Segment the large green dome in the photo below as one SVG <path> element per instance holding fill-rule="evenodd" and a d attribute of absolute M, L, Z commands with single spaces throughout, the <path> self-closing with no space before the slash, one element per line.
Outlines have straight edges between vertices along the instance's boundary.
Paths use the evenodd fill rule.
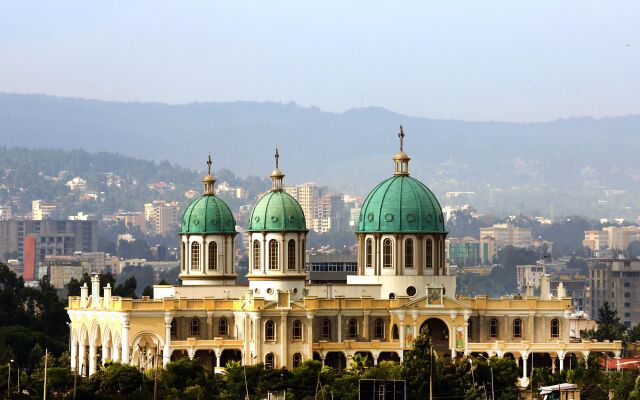
<path fill-rule="evenodd" d="M 272 190 L 261 198 L 254 206 L 250 218 L 249 231 L 307 231 L 304 213 L 298 202 L 290 195 L 282 190 Z"/>
<path fill-rule="evenodd" d="M 444 232 L 444 220 L 441 206 L 433 193 L 420 181 L 407 175 L 395 175 L 377 185 L 369 194 L 363 203 L 360 213 L 358 232 L 410 232 L 421 233 Z"/>
<path fill-rule="evenodd" d="M 199 233 L 209 233 L 213 234 L 222 233 L 236 233 L 235 228 L 235 220 L 230 209 L 224 201 L 212 194 L 205 194 L 192 202 L 187 208 L 183 215 L 180 233 L 184 234 Z"/>

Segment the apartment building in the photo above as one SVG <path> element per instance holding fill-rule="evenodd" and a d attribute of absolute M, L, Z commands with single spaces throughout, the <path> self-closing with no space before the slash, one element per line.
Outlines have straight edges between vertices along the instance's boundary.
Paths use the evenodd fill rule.
<path fill-rule="evenodd" d="M 532 245 L 532 233 L 531 228 L 519 227 L 514 226 L 511 224 L 494 224 L 492 227 L 480 228 L 480 237 L 491 237 L 495 239 L 495 244 L 498 248 L 508 246 L 528 246 Z"/>
<path fill-rule="evenodd" d="M 636 260 L 609 258 L 595 258 L 587 260 L 589 270 L 588 275 L 591 297 L 588 307 L 588 313 L 595 318 L 599 308 L 603 306 L 604 302 L 608 302 L 611 308 L 617 311 L 618 315 L 627 328 L 640 323 L 640 310 L 637 306 L 640 302 L 640 260 Z"/>

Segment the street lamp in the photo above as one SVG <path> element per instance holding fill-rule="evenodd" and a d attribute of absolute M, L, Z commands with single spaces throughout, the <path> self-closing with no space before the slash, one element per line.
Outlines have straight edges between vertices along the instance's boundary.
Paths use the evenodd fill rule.
<path fill-rule="evenodd" d="M 8 372 L 7 389 L 7 398 L 10 398 L 10 383 L 11 369 L 11 365 L 14 361 L 12 358 L 7 364 L 8 368 Z"/>
<path fill-rule="evenodd" d="M 493 367 L 492 367 L 491 363 L 491 359 L 482 355 L 483 354 L 479 354 L 482 358 L 486 359 L 490 368 L 491 378 L 491 384 L 492 400 L 495 400 L 494 383 Z"/>

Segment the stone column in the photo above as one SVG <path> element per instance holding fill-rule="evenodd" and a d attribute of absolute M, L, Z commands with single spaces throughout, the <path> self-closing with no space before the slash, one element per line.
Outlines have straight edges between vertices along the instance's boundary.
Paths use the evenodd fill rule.
<path fill-rule="evenodd" d="M 120 362 L 120 343 L 118 343 L 112 342 L 111 355 L 112 360 L 115 362 Z"/>
<path fill-rule="evenodd" d="M 402 352 L 405 346 L 405 324 L 404 319 L 402 319 L 399 324 L 400 326 L 400 333 L 400 346 Z"/>
<path fill-rule="evenodd" d="M 260 360 L 260 353 L 261 347 L 260 349 L 261 344 L 260 340 L 262 328 L 261 323 L 260 316 L 256 314 L 251 316 L 253 323 L 254 328 L 253 333 L 254 350 L 255 354 L 254 355 L 254 360 L 251 361 L 253 365 L 257 360 Z"/>
<path fill-rule="evenodd" d="M 337 320 L 337 342 L 340 343 L 342 342 L 342 316 L 341 311 L 338 311 Z"/>
<path fill-rule="evenodd" d="M 97 350 L 94 339 L 93 338 L 90 342 L 89 347 L 89 369 L 88 374 L 89 376 L 93 375 L 96 371 L 96 366 Z"/>
<path fill-rule="evenodd" d="M 280 358 L 281 361 L 280 364 L 281 367 L 287 366 L 288 362 L 287 345 L 288 341 L 288 337 L 287 332 L 288 334 L 287 323 L 287 311 L 281 311 L 280 328 L 281 357 Z"/>
<path fill-rule="evenodd" d="M 531 312 L 528 317 L 527 326 L 527 340 L 530 342 L 535 342 L 535 313 Z"/>
<path fill-rule="evenodd" d="M 71 343 L 71 348 L 70 355 L 71 359 L 70 361 L 71 369 L 72 371 L 76 371 L 78 354 L 77 353 L 78 347 L 78 343 L 74 340 L 72 335 L 71 339 L 70 337 Z"/>
<path fill-rule="evenodd" d="M 561 352 L 558 353 L 559 365 L 559 370 L 561 373 L 564 369 L 564 364 L 565 354 Z"/>
<path fill-rule="evenodd" d="M 457 326 L 454 321 L 451 325 L 450 339 L 451 349 L 451 356 L 452 362 L 454 362 L 457 355 L 457 347 L 456 340 L 457 330 Z"/>
<path fill-rule="evenodd" d="M 528 376 L 527 371 L 527 367 L 528 353 L 522 353 L 523 367 L 523 375 L 522 377 L 523 379 L 527 377 Z"/>
<path fill-rule="evenodd" d="M 379 352 L 374 352 L 373 354 L 372 352 L 373 358 L 374 366 L 377 366 L 378 364 Z"/>
<path fill-rule="evenodd" d="M 220 348 L 216 349 L 215 348 L 216 363 L 216 367 L 219 368 L 221 367 L 221 359 L 222 349 L 218 349 Z"/>
<path fill-rule="evenodd" d="M 211 311 L 207 311 L 207 339 L 211 340 L 212 339 L 214 338 L 213 325 L 213 312 Z"/>
<path fill-rule="evenodd" d="M 369 337 L 369 322 L 370 311 L 366 309 L 363 313 L 363 327 L 362 331 L 363 339 L 364 341 L 368 341 Z"/>
<path fill-rule="evenodd" d="M 364 265 L 365 261 L 364 258 L 365 248 L 364 235 L 360 234 L 357 235 L 358 243 L 358 253 L 357 257 L 358 265 L 358 274 L 360 275 L 364 275 L 364 271 L 365 267 Z"/>
<path fill-rule="evenodd" d="M 86 376 L 85 366 L 86 360 L 86 345 L 83 343 L 79 343 L 78 352 L 78 371 L 81 376 Z"/>
<path fill-rule="evenodd" d="M 551 366 L 551 370 L 552 374 L 555 374 L 556 372 L 556 361 L 558 357 L 554 356 L 551 356 L 551 361 L 552 365 Z"/>
<path fill-rule="evenodd" d="M 305 327 L 306 328 L 307 344 L 307 353 L 306 360 L 312 360 L 313 358 L 313 314 L 307 314 L 307 323 Z"/>
<path fill-rule="evenodd" d="M 121 336 L 121 346 L 122 350 L 121 352 L 122 364 L 129 364 L 130 360 L 129 359 L 129 328 L 130 316 L 125 314 L 121 318 L 122 329 Z"/>
<path fill-rule="evenodd" d="M 163 366 L 165 368 L 170 361 L 171 353 L 171 327 L 173 316 L 171 312 L 165 312 L 164 318 L 165 326 L 165 342 L 163 352 Z"/>
<path fill-rule="evenodd" d="M 109 348 L 108 343 L 102 342 L 101 351 L 102 349 L 101 358 L 102 365 L 105 365 L 106 363 L 110 358 L 109 352 Z"/>

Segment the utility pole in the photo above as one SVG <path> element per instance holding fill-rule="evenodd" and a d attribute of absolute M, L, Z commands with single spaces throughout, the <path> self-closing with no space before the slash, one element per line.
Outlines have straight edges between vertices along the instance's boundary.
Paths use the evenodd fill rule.
<path fill-rule="evenodd" d="M 73 389 L 72 399 L 75 400 L 76 398 L 77 380 L 78 376 L 79 362 L 79 358 L 78 351 L 76 351 L 75 360 L 74 378 Z"/>
<path fill-rule="evenodd" d="M 433 393 L 432 389 L 433 379 L 433 347 L 431 343 L 430 345 L 430 366 L 429 385 L 429 400 L 433 400 Z"/>
<path fill-rule="evenodd" d="M 157 400 L 157 388 L 158 390 L 157 383 L 157 363 L 158 365 L 157 359 L 157 355 L 158 354 L 154 355 L 154 395 L 153 399 L 156 400 Z"/>
<path fill-rule="evenodd" d="M 48 349 L 45 349 L 45 354 L 44 373 L 44 381 L 43 396 L 43 400 L 46 400 L 47 390 L 47 371 L 48 353 Z"/>

